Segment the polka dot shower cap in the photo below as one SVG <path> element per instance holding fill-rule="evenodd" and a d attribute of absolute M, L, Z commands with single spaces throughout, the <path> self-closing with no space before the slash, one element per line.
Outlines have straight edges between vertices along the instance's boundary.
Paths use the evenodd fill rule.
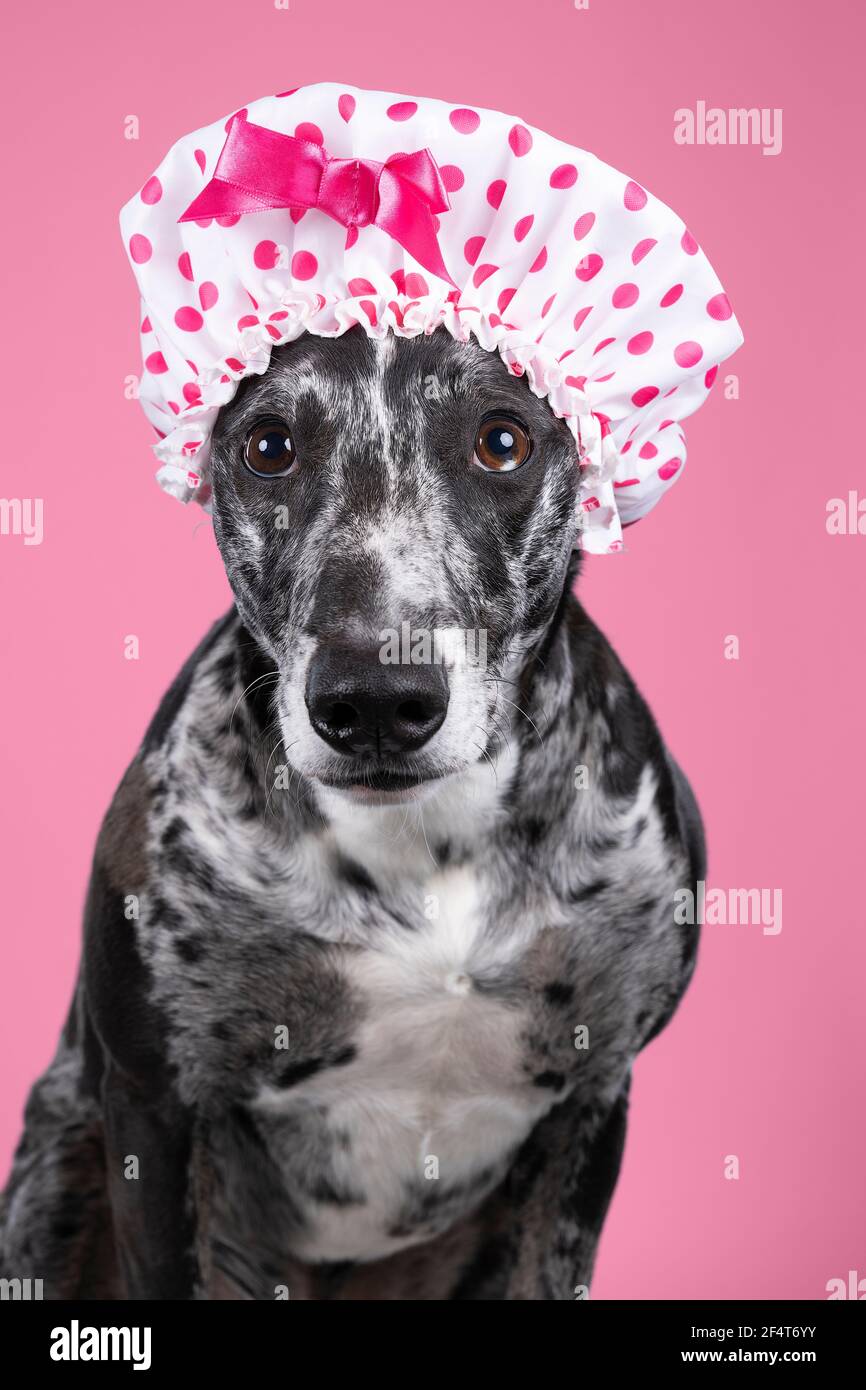
<path fill-rule="evenodd" d="M 331 337 L 359 324 L 370 337 L 412 337 L 442 327 L 493 352 L 569 425 L 579 445 L 581 545 L 592 554 L 620 550 L 622 526 L 643 517 L 682 472 L 686 448 L 679 422 L 703 403 L 721 363 L 743 340 L 728 299 L 698 243 L 679 218 L 638 184 L 590 155 L 502 113 L 320 83 L 271 96 L 180 140 L 121 213 L 122 234 L 142 296 L 142 407 L 158 434 L 159 482 L 180 499 L 209 503 L 208 446 L 217 413 L 234 395 L 241 378 L 266 371 L 272 349 L 305 333 Z"/>

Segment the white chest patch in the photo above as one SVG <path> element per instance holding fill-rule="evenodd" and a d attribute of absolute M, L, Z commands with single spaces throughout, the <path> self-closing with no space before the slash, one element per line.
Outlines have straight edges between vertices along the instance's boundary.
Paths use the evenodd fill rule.
<path fill-rule="evenodd" d="M 485 920 L 483 886 L 472 869 L 455 868 L 432 875 L 425 886 L 426 927 L 389 936 L 378 946 L 347 954 L 346 972 L 365 1004 L 365 1017 L 354 1040 L 358 1054 L 350 1064 L 319 1072 L 287 1093 L 266 1092 L 258 1104 L 283 1114 L 312 1108 L 334 1137 L 329 1156 L 336 1180 L 364 1198 L 352 1204 L 311 1203 L 308 1234 L 296 1253 L 308 1260 L 375 1259 L 428 1236 L 437 1205 L 454 1220 L 456 1188 L 465 1194 L 464 1206 L 471 1206 L 499 1177 L 503 1164 L 550 1104 L 550 1096 L 531 1086 L 520 1068 L 520 1033 L 527 1020 L 524 1010 L 476 988 L 474 974 L 505 966 L 525 942 L 498 942 Z"/>

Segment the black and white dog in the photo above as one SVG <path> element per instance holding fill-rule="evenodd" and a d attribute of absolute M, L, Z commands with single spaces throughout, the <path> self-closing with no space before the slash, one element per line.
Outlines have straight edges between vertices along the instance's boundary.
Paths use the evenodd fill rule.
<path fill-rule="evenodd" d="M 170 689 L 117 793 L 99 838 L 89 893 L 81 975 L 57 1055 L 33 1090 L 0 1221 L 0 1274 L 41 1279 L 51 1298 L 540 1300 L 584 1297 L 622 1152 L 631 1062 L 671 1016 L 693 970 L 697 930 L 675 924 L 674 893 L 704 876 L 703 834 L 695 801 L 638 692 L 608 644 L 573 597 L 578 474 L 571 432 L 496 355 L 447 334 L 372 342 L 359 328 L 334 341 L 306 336 L 275 352 L 265 375 L 248 378 L 217 420 L 212 457 L 215 530 L 237 605 L 207 636 Z"/>

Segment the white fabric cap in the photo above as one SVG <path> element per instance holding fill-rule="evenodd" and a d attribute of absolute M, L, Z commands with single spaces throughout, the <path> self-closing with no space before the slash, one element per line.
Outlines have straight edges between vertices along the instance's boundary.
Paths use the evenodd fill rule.
<path fill-rule="evenodd" d="M 682 472 L 686 446 L 679 422 L 704 402 L 720 364 L 743 340 L 728 299 L 692 234 L 667 206 L 595 157 L 499 112 L 320 83 L 266 98 L 179 141 L 120 215 L 123 236 L 142 297 L 142 407 L 158 433 L 159 482 L 176 497 L 209 504 L 208 442 L 219 408 L 232 398 L 242 377 L 266 371 L 272 348 L 306 333 L 336 337 L 357 323 L 371 336 L 416 336 L 442 325 L 457 339 L 477 338 L 567 421 L 579 444 L 581 545 L 594 554 L 621 549 L 621 527 L 644 516 Z"/>

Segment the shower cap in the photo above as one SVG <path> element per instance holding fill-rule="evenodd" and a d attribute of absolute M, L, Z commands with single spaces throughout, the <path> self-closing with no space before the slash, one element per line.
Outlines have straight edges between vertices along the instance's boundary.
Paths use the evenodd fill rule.
<path fill-rule="evenodd" d="M 622 527 L 644 517 L 682 472 L 686 446 L 679 422 L 704 402 L 720 364 L 743 340 L 728 298 L 694 237 L 677 215 L 638 184 L 591 155 L 513 117 L 484 109 L 324 83 L 268 96 L 180 140 L 121 212 L 122 235 L 141 293 L 142 407 L 158 435 L 159 482 L 174 496 L 210 505 L 209 440 L 219 409 L 232 399 L 242 378 L 266 371 L 272 349 L 306 333 L 335 338 L 357 324 L 371 337 L 428 335 L 441 325 L 459 341 L 473 339 L 503 360 L 570 428 L 578 444 L 580 545 L 593 554 L 622 549 Z"/>

